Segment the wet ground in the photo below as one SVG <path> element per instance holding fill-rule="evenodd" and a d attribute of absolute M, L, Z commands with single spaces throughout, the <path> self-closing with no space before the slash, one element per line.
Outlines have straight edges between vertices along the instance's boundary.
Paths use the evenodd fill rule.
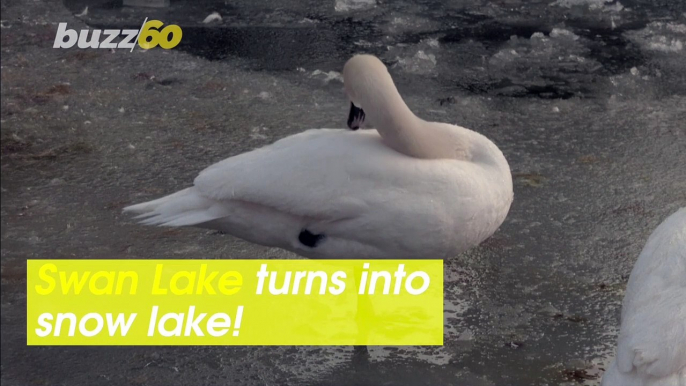
<path fill-rule="evenodd" d="M 190 2 L 174 1 L 169 9 L 130 9 L 109 1 L 9 1 L 2 1 L 2 185 L 1 324 L 3 385 L 167 385 L 171 384 L 322 385 L 524 385 L 597 384 L 616 340 L 620 303 L 629 272 L 648 235 L 665 217 L 686 203 L 686 6 L 680 1 L 541 0 L 380 2 L 371 0 Z M 266 248 L 204 230 L 143 228 L 119 214 L 123 206 L 184 188 L 208 164 L 310 128 L 344 126 L 348 110 L 339 73 L 345 60 L 354 52 L 373 52 L 386 62 L 409 106 L 422 118 L 457 123 L 487 135 L 505 152 L 515 178 L 515 202 L 502 228 L 481 246 L 445 262 L 445 345 L 441 347 L 373 347 L 367 361 L 354 356 L 351 347 L 27 347 L 25 331 L 25 260 L 29 258 L 298 258 L 288 252 Z M 68 22 L 71 28 L 139 27 L 145 16 L 183 27 L 182 45 L 170 51 L 52 49 L 58 22 Z M 211 11 L 219 11 L 224 20 L 206 25 L 201 22 Z M 88 14 L 76 17 L 88 5 Z"/>

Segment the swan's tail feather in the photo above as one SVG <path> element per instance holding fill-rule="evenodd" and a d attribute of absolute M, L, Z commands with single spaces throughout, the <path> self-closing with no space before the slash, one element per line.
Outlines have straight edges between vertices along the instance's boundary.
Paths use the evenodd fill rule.
<path fill-rule="evenodd" d="M 141 224 L 146 225 L 166 226 L 175 227 L 196 225 L 229 215 L 219 204 L 218 206 L 216 201 L 206 198 L 196 193 L 193 188 L 188 188 L 167 196 L 151 201 L 126 207 L 122 211 L 139 214 L 133 218 L 139 220 Z"/>
<path fill-rule="evenodd" d="M 190 193 L 191 188 L 187 188 L 172 194 L 162 197 L 158 199 L 146 202 L 125 207 L 123 210 L 125 212 L 129 212 L 144 215 L 149 215 L 154 212 L 154 210 L 164 203 L 186 195 Z"/>
<path fill-rule="evenodd" d="M 132 218 L 135 220 L 142 220 L 148 217 L 156 215 L 155 214 L 155 212 L 151 211 L 150 212 L 142 213 Z M 126 207 L 125 210 L 126 212 Z"/>
<path fill-rule="evenodd" d="M 189 226 L 204 223 L 221 217 L 207 211 L 198 211 L 194 212 L 189 212 L 182 216 L 176 217 L 175 219 L 171 219 L 160 225 L 162 226 L 168 226 L 172 227 Z"/>

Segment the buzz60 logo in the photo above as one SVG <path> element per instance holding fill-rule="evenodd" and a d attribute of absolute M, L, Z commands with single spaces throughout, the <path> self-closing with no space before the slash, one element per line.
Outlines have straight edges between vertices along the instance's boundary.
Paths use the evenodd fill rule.
<path fill-rule="evenodd" d="M 133 50 L 137 44 L 143 49 L 150 49 L 158 46 L 164 49 L 170 49 L 175 47 L 180 43 L 182 36 L 182 29 L 177 25 L 168 25 L 162 29 L 164 23 L 158 20 L 152 20 L 148 21 L 147 17 L 139 30 L 131 29 L 104 29 L 82 30 L 78 34 L 76 30 L 66 28 L 68 23 L 59 23 L 53 46 L 53 48 L 72 48 L 75 44 L 80 48 L 104 48 L 108 49 L 123 48 Z M 120 36 L 123 38 L 118 42 L 113 41 Z M 104 40 L 100 38 L 104 36 Z"/>

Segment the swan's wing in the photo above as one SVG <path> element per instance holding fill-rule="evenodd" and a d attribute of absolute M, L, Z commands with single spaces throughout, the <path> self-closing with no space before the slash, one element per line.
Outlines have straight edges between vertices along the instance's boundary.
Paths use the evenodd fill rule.
<path fill-rule="evenodd" d="M 636 371 L 640 376 L 648 378 L 660 378 L 674 375 L 686 367 L 686 209 L 681 209 L 664 221 L 651 235 L 632 272 L 624 302 L 622 316 L 622 323 L 617 352 L 617 366 L 619 370 L 626 373 Z"/>
<path fill-rule="evenodd" d="M 686 367 L 686 294 L 678 293 L 670 297 L 659 300 L 643 308 L 638 312 L 630 315 L 623 321 L 617 348 L 617 365 L 620 371 L 627 373 L 634 371 L 644 378 L 661 378 L 673 375 Z"/>
<path fill-rule="evenodd" d="M 329 129 L 310 130 L 281 140 L 269 146 L 226 159 L 203 170 L 194 182 L 196 192 L 207 198 L 220 201 L 243 201 L 272 208 L 282 212 L 321 221 L 334 221 L 357 216 L 367 211 L 370 204 L 381 193 L 378 188 L 391 189 L 395 186 L 410 186 L 413 174 L 411 169 L 403 176 L 392 171 L 404 157 L 383 145 L 376 131 L 357 132 Z"/>

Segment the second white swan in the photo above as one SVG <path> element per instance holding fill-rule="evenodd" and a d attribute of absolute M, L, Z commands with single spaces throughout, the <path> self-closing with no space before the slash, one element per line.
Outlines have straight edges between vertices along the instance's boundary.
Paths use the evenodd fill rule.
<path fill-rule="evenodd" d="M 603 376 L 602 386 L 686 386 L 686 207 L 678 210 L 657 227 L 649 238 L 633 269 L 628 282 L 622 310 L 620 331 L 616 358 Z"/>

